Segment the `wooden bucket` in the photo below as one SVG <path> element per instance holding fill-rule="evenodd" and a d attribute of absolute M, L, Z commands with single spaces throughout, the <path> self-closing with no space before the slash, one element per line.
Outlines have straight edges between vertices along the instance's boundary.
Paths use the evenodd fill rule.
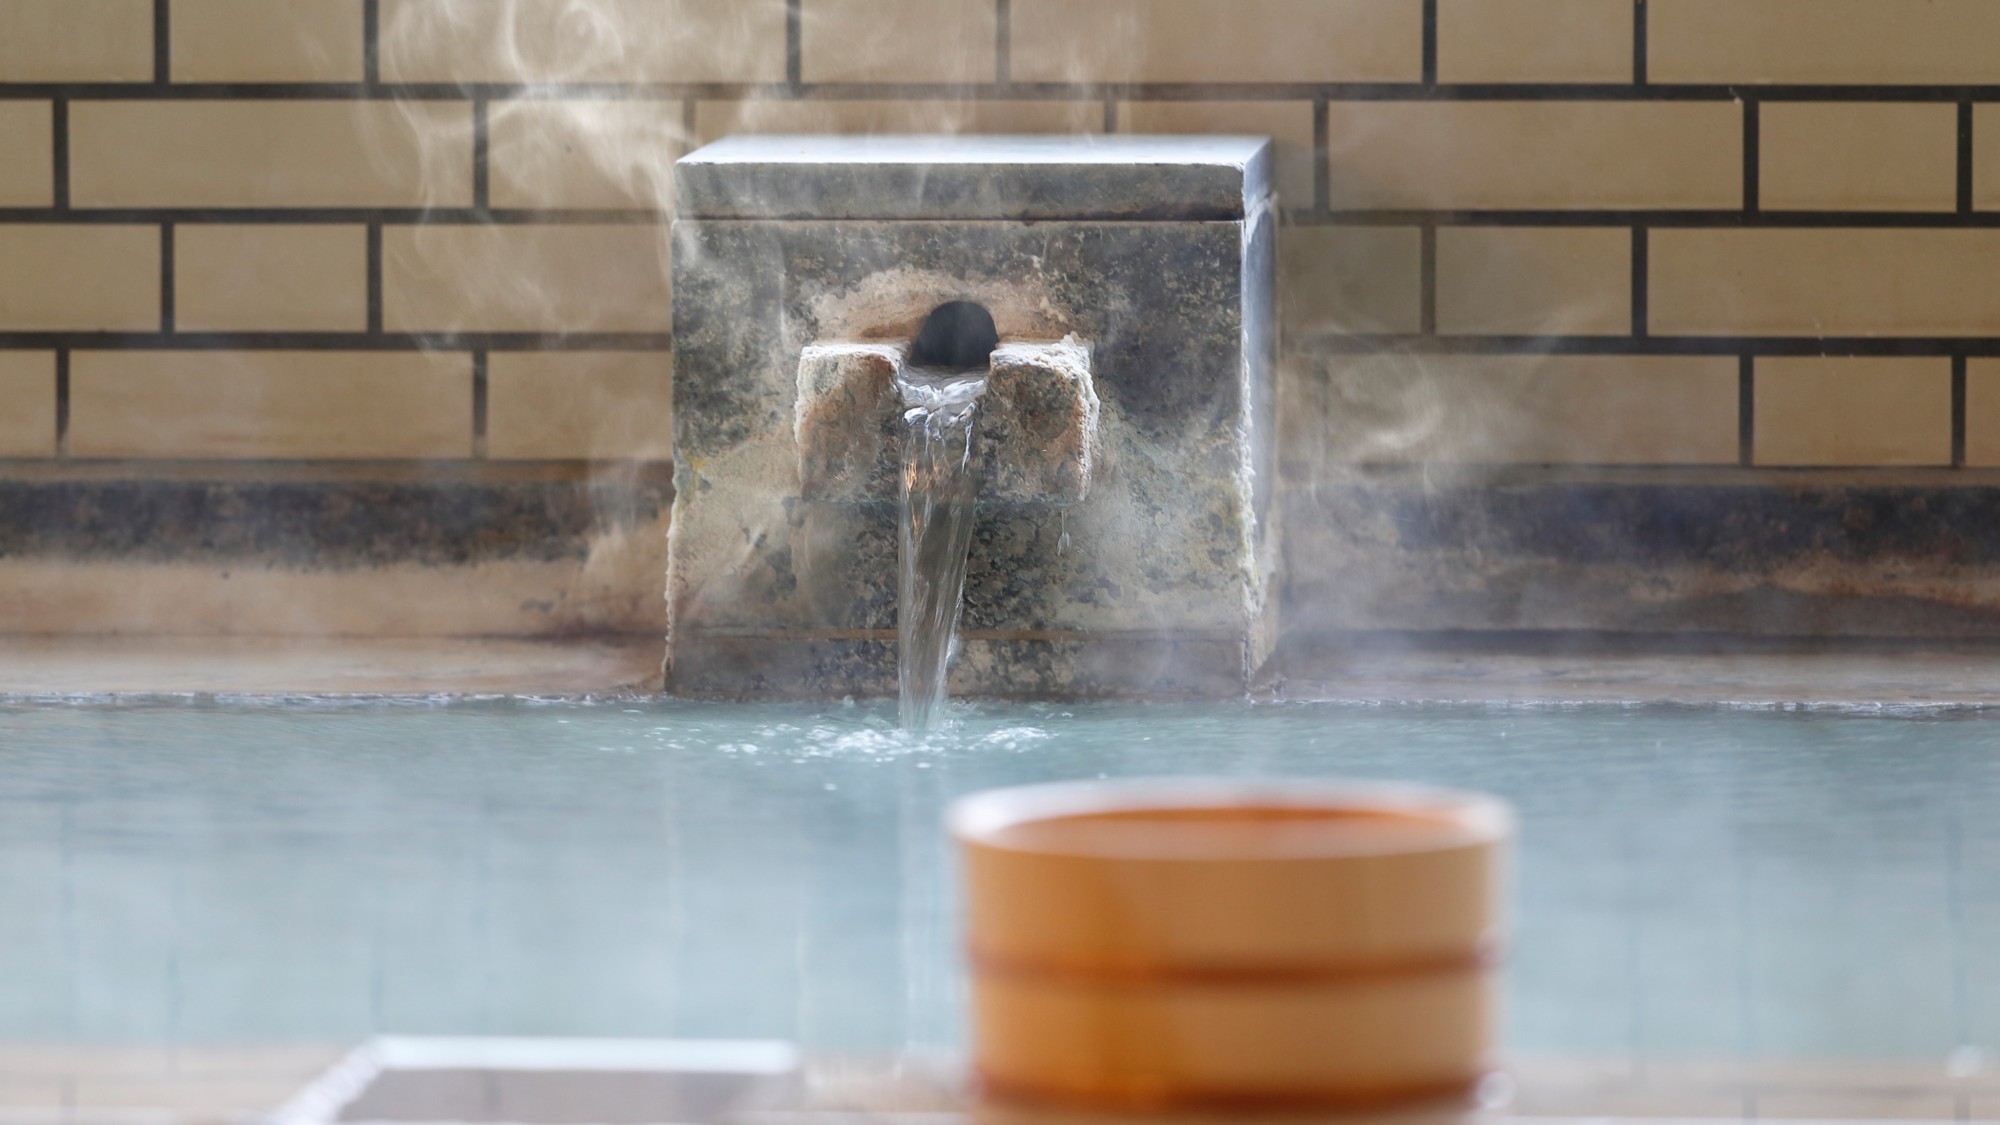
<path fill-rule="evenodd" d="M 1513 820 L 1505 804 L 1481 795 L 1418 788 L 1293 781 L 1167 780 L 1057 784 L 985 792 L 958 801 L 947 818 L 963 852 L 976 1074 L 988 1096 L 1006 1101 L 1118 1110 L 1375 1108 L 1465 1098 L 1492 1067 L 1505 855 Z"/>

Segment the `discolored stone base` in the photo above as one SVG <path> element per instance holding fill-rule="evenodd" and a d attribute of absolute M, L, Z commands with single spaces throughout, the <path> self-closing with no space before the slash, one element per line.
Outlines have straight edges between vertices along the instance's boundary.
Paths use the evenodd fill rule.
<path fill-rule="evenodd" d="M 951 673 L 950 692 L 959 697 L 1029 699 L 1212 698 L 1242 695 L 1245 643 L 1237 637 L 1112 636 L 997 636 L 972 633 L 961 637 L 961 654 Z M 675 694 L 711 699 L 882 697 L 896 694 L 896 636 L 889 631 L 870 636 L 824 637 L 694 635 L 675 644 L 668 680 Z"/>
<path fill-rule="evenodd" d="M 1662 479 L 1570 479 L 1560 474 L 1467 480 L 1396 471 L 1295 491 L 1285 500 L 1286 557 L 1283 619 L 1287 636 L 1302 640 L 1354 630 L 1588 632 L 1820 637 L 2000 637 L 2000 480 L 1954 473 L 1802 475 L 1787 485 L 1726 471 L 1684 473 Z"/>
<path fill-rule="evenodd" d="M 346 466 L 305 467 L 325 476 L 286 481 L 244 479 L 228 465 L 182 479 L 0 479 L 0 633 L 380 637 L 535 637 L 664 632 L 659 583 L 672 490 L 660 469 L 564 467 L 530 476 L 451 466 L 414 467 L 395 479 L 342 479 Z"/>

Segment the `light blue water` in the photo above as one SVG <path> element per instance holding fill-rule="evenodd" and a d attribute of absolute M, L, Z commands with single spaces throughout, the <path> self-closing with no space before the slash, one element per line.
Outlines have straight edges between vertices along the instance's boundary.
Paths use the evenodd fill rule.
<path fill-rule="evenodd" d="M 1054 778 L 1192 773 L 1407 779 L 1492 790 L 1516 801 L 1522 820 L 1509 1035 L 1518 1049 L 1558 1053 L 1939 1058 L 1964 1043 L 2000 1047 L 2000 718 L 1600 709 L 1508 710 L 1276 706 L 960 707 L 954 728 L 915 740 L 891 730 L 891 708 L 475 704 L 471 705 L 0 707 L 0 1040 L 335 1041 L 377 1032 L 795 1037 L 818 1048 L 884 1050 L 956 1044 L 962 998 L 950 927 L 954 893 L 937 814 L 947 798 L 973 788 Z"/>

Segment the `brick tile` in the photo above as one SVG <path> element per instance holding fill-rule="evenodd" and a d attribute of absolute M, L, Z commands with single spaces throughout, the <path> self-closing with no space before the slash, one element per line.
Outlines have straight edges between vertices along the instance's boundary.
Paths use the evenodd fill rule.
<path fill-rule="evenodd" d="M 367 326 L 366 231 L 360 226 L 219 226 L 186 223 L 175 230 L 176 326 L 184 331 L 364 331 Z"/>
<path fill-rule="evenodd" d="M 2000 331 L 2000 292 L 1992 284 L 1993 263 L 2000 258 L 2000 230 L 1748 229 L 1744 230 L 1655 230 L 1650 237 L 1650 323 L 1654 334 L 1861 336 L 1983 335 Z"/>
<path fill-rule="evenodd" d="M 363 78 L 363 46 L 362 5 L 324 0 L 173 0 L 170 24 L 170 67 L 174 82 L 348 82 Z"/>
<path fill-rule="evenodd" d="M 63 226 L 48 224 L 0 225 L 0 330 L 149 331 L 160 328 L 160 234 L 156 227 L 115 225 Z"/>
<path fill-rule="evenodd" d="M 78 457 L 307 459 L 392 458 L 464 458 L 472 452 L 472 382 L 469 356 L 446 353 L 162 352 L 79 352 L 72 356 L 69 449 Z"/>
<path fill-rule="evenodd" d="M 1966 387 L 1966 463 L 1971 466 L 1984 467 L 2000 466 L 2000 359 L 1975 358 L 1968 361 Z"/>
<path fill-rule="evenodd" d="M 85 207 L 203 206 L 354 207 L 467 206 L 471 201 L 471 110 L 462 103 L 310 102 L 85 102 L 71 106 L 73 203 Z"/>
<path fill-rule="evenodd" d="M 1625 335 L 1631 331 L 1631 234 L 1624 228 L 1447 227 L 1437 231 L 1438 330 L 1446 334 L 1555 335 Z"/>
<path fill-rule="evenodd" d="M 0 102 L 0 193 L 0 207 L 47 207 L 53 202 L 52 108 L 48 103 L 31 101 Z"/>
<path fill-rule="evenodd" d="M 1335 102 L 1330 115 L 1331 191 L 1335 207 L 1547 208 L 1552 209 L 1725 208 L 1741 206 L 1741 109 L 1731 103 L 1491 102 Z"/>
<path fill-rule="evenodd" d="M 1421 327 L 1421 232 L 1415 227 L 1354 227 L 1298 226 L 1281 230 L 1280 247 L 1284 268 L 1281 291 L 1287 333 L 1416 333 Z"/>
<path fill-rule="evenodd" d="M 1974 109 L 1974 126 L 1973 149 L 1974 164 L 1973 205 L 1979 210 L 2000 210 L 2000 105 L 1976 105 Z"/>
<path fill-rule="evenodd" d="M 702 101 L 696 106 L 697 143 L 705 144 L 734 133 L 821 133 L 854 134 L 925 132 L 944 133 L 1050 133 L 1101 132 L 1103 121 L 1103 103 L 1092 101 L 1051 101 L 1022 99 L 965 101 L 798 101 L 782 100 Z"/>
<path fill-rule="evenodd" d="M 1011 58 L 1013 78 L 1025 81 L 1137 82 L 1412 81 L 1421 77 L 1422 6 L 1414 0 L 1013 0 Z"/>
<path fill-rule="evenodd" d="M 1325 408 L 1329 451 L 1340 461 L 1378 463 L 1440 462 L 1510 464 L 1729 464 L 1737 459 L 1738 413 L 1736 361 L 1723 357 L 1441 356 L 1384 355 L 1344 359 L 1333 363 Z"/>
<path fill-rule="evenodd" d="M 489 110 L 490 203 L 497 208 L 649 209 L 672 210 L 673 163 L 686 149 L 681 102 L 640 100 L 522 100 L 493 103 Z"/>
<path fill-rule="evenodd" d="M 392 82 L 783 82 L 786 65 L 785 5 L 777 0 L 596 0 L 584 7 L 571 0 L 517 0 L 467 3 L 462 0 L 382 0 L 382 74 Z"/>
<path fill-rule="evenodd" d="M 1632 0 L 1438 0 L 1438 77 L 1448 83 L 1570 82 L 1579 83 L 1619 83 L 1633 80 L 1634 20 Z"/>
<path fill-rule="evenodd" d="M 928 82 L 965 83 L 993 82 L 997 77 L 996 0 L 802 0 L 801 17 L 803 79 L 808 82 Z"/>
<path fill-rule="evenodd" d="M 91 82 L 150 81 L 154 76 L 153 7 L 151 0 L 5 0 L 0 5 L 0 82 Z"/>
<path fill-rule="evenodd" d="M 1140 134 L 1190 134 L 1231 133 L 1269 135 L 1276 141 L 1276 182 L 1284 207 L 1309 207 L 1314 201 L 1314 165 L 1315 151 L 1312 104 L 1302 101 L 1175 101 L 1122 102 L 1118 108 L 1119 131 Z"/>
<path fill-rule="evenodd" d="M 0 401 L 6 404 L 0 411 L 0 458 L 43 458 L 55 456 L 57 449 L 56 364 L 54 352 L 0 351 Z"/>
<path fill-rule="evenodd" d="M 671 327 L 664 231 L 659 227 L 622 225 L 432 226 L 388 228 L 384 235 L 384 322 L 389 331 L 493 331 L 497 332 L 666 331 Z"/>
<path fill-rule="evenodd" d="M 487 453 L 493 459 L 672 460 L 671 357 L 665 353 L 494 353 L 489 358 Z"/>
<path fill-rule="evenodd" d="M 1760 110 L 1760 206 L 1772 210 L 1951 210 L 1956 207 L 1957 107 L 1947 104 L 1848 103 L 1766 103 Z"/>
<path fill-rule="evenodd" d="M 1949 361 L 1941 358 L 1814 357 L 1810 358 L 1760 358 L 1755 365 L 1755 464 L 1770 466 L 1913 466 L 1949 464 L 1951 456 L 1951 382 Z"/>
<path fill-rule="evenodd" d="M 2000 7 L 1987 0 L 1731 0 L 1653 0 L 1648 6 L 1649 79 L 1665 83 L 1942 84 L 2000 82 L 2000 55 L 1992 46 L 2000 37 Z"/>

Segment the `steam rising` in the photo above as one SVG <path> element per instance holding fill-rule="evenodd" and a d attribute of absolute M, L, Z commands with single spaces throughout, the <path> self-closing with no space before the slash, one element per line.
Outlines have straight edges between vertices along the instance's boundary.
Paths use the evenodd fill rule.
<path fill-rule="evenodd" d="M 850 12 L 808 2 L 802 9 L 803 88 L 788 85 L 785 0 L 383 0 L 381 76 L 426 98 L 483 105 L 488 182 L 483 202 L 464 195 L 475 127 L 472 116 L 435 113 L 435 101 L 406 100 L 405 127 L 418 135 L 426 164 L 426 202 L 443 221 L 403 229 L 384 244 L 386 276 L 444 270 L 466 289 L 460 322 L 413 325 L 420 330 L 486 327 L 477 321 L 535 324 L 556 338 L 591 332 L 666 332 L 674 160 L 706 142 L 743 132 L 936 133 L 995 132 L 1089 133 L 1150 118 L 1120 111 L 1079 81 L 1074 96 L 1030 97 L 938 87 L 937 96 L 883 97 L 860 86 L 812 87 L 815 82 L 952 82 L 988 85 L 998 76 L 991 19 L 908 2 L 907 20 L 926 20 L 924 41 L 948 45 L 920 56 L 908 55 L 909 35 L 882 12 L 869 24 Z M 1280 375 L 1279 491 L 1312 493 L 1381 464 L 1479 466 L 1566 455 L 1570 439 L 1592 419 L 1561 415 L 1560 384 L 1542 378 L 1550 359 L 1433 358 L 1401 352 L 1316 358 L 1298 349 L 1305 339 L 1356 333 L 1412 334 L 1418 327 L 1382 316 L 1384 297 L 1415 281 L 1406 241 L 1384 241 L 1367 228 L 1288 228 L 1312 253 L 1296 254 L 1283 293 L 1288 344 Z M 1034 33 L 1034 59 L 1012 59 L 1013 75 L 1046 82 L 1134 67 L 1155 35 L 1136 4 L 1119 8 L 1117 34 L 1055 37 Z M 549 264 L 532 231 L 565 224 L 592 225 L 619 246 L 594 261 Z M 1298 196 L 1309 151 L 1281 136 L 1289 210 L 1311 204 Z M 467 237 L 467 223 L 480 224 L 479 201 L 495 212 L 534 212 L 529 223 L 504 222 L 492 236 Z M 1495 258 L 1487 263 L 1488 289 L 1514 284 L 1538 265 Z M 1591 309 L 1535 332 L 1587 331 L 1603 311 Z M 1328 302 L 1308 293 L 1331 283 L 1344 290 Z M 1339 167 L 1345 180 L 1366 179 L 1366 168 Z M 1338 251 L 1344 239 L 1367 248 L 1359 256 Z M 580 292 L 574 277 L 596 272 Z"/>

